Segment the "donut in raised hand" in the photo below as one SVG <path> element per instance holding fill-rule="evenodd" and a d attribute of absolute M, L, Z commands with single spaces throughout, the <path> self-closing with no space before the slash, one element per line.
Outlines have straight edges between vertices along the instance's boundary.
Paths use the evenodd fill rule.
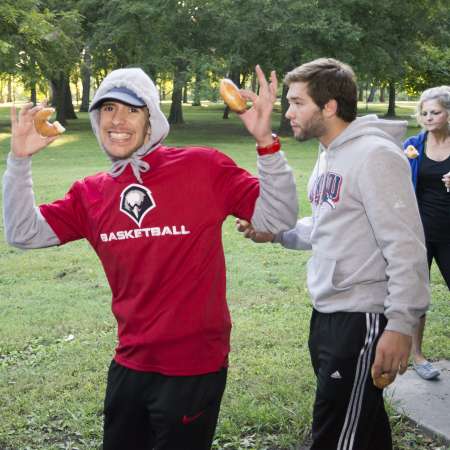
<path fill-rule="evenodd" d="M 242 113 L 246 111 L 247 107 L 246 100 L 242 96 L 239 91 L 238 87 L 234 84 L 232 80 L 228 79 L 222 79 L 220 85 L 220 93 L 223 99 L 228 106 L 231 110 L 237 113 Z"/>
<path fill-rule="evenodd" d="M 36 130 L 41 136 L 46 137 L 51 137 L 56 136 L 63 133 L 65 129 L 57 120 L 52 123 L 48 122 L 48 118 L 55 112 L 54 108 L 44 108 L 35 114 L 34 119 L 34 125 Z"/>

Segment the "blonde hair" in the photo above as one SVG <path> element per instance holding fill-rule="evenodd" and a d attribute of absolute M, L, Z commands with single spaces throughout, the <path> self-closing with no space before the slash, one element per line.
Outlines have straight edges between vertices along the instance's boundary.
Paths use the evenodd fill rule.
<path fill-rule="evenodd" d="M 421 115 L 423 103 L 430 100 L 436 100 L 441 107 L 447 110 L 449 122 L 450 120 L 450 86 L 442 85 L 444 86 L 433 87 L 426 90 L 421 94 L 419 102 L 417 105 L 416 114 L 416 119 L 418 124 L 422 125 Z M 450 128 L 450 121 L 449 123 L 449 130 Z"/>

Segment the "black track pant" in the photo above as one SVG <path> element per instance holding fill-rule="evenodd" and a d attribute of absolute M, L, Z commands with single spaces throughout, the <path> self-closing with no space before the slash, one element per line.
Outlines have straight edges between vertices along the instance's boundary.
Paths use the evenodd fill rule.
<path fill-rule="evenodd" d="M 105 400 L 105 412 L 103 450 L 210 450 L 219 412 L 222 395 L 225 389 L 227 370 L 223 369 L 219 372 L 196 376 L 166 376 L 155 373 L 141 372 L 128 369 L 113 361 L 110 366 Z"/>
<path fill-rule="evenodd" d="M 312 435 L 313 439 L 311 450 L 392 450 L 390 425 L 384 406 L 382 391 L 373 385 L 371 377 L 371 367 L 374 359 L 376 344 L 386 325 L 386 319 L 383 314 L 367 313 L 338 313 L 324 314 L 314 310 L 311 319 L 309 345 L 312 363 L 317 379 L 317 387 L 313 413 Z"/>
<path fill-rule="evenodd" d="M 432 260 L 434 259 L 446 283 L 449 290 L 450 290 L 450 243 L 446 242 L 435 242 L 427 241 L 426 244 L 427 252 L 428 264 L 431 269 Z"/>

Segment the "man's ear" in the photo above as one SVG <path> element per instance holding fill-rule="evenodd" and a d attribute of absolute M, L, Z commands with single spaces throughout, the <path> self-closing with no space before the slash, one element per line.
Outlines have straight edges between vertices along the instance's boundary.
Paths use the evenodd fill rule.
<path fill-rule="evenodd" d="M 334 99 L 330 99 L 324 106 L 322 110 L 322 112 L 326 118 L 331 118 L 337 115 L 338 109 L 338 104 L 336 100 Z"/>

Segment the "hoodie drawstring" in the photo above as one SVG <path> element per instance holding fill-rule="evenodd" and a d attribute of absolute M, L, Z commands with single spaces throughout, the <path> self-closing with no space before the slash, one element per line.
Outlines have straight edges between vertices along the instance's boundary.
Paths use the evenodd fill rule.
<path fill-rule="evenodd" d="M 150 164 L 145 161 L 141 159 L 134 153 L 130 158 L 118 160 L 114 161 L 110 170 L 110 174 L 114 177 L 118 177 L 123 173 L 129 163 L 134 175 L 141 185 L 143 182 L 140 173 L 146 173 L 150 168 Z"/>

